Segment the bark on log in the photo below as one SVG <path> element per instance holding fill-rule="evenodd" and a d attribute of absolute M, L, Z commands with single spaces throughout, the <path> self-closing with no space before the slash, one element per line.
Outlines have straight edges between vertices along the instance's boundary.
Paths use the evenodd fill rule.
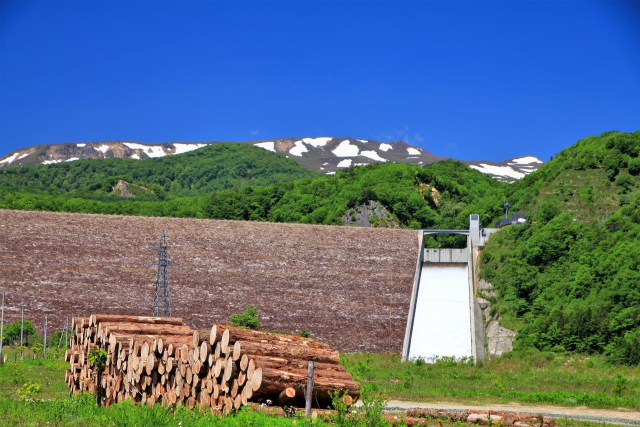
<path fill-rule="evenodd" d="M 88 317 L 88 326 L 95 326 L 99 323 L 104 322 L 139 323 L 148 324 L 182 325 L 184 325 L 183 319 L 179 318 L 159 317 L 136 316 L 126 315 L 99 315 L 95 314 Z"/>
<path fill-rule="evenodd" d="M 267 344 L 243 341 L 242 344 L 243 351 L 250 357 L 250 355 L 275 357 L 293 359 L 298 359 L 306 361 L 313 360 L 314 362 L 339 364 L 339 352 L 329 349 L 320 349 L 305 347 L 288 347 L 282 344 Z"/>

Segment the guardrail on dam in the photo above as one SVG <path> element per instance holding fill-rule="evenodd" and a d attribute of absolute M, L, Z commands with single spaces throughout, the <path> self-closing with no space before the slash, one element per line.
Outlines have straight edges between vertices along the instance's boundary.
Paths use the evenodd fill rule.
<path fill-rule="evenodd" d="M 474 253 L 484 242 L 484 236 L 479 227 L 479 215 L 470 215 L 470 230 L 421 230 L 419 236 L 419 252 L 402 354 L 403 360 L 422 358 L 431 363 L 439 357 L 472 358 L 476 361 L 484 361 L 484 333 L 481 308 L 475 298 L 474 267 Z M 424 248 L 424 234 L 458 234 L 467 235 L 467 247 L 462 249 L 446 248 Z"/>

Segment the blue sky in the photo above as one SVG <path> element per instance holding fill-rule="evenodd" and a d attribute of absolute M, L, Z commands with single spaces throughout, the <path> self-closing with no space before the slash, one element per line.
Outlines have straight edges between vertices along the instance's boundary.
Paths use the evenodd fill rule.
<path fill-rule="evenodd" d="M 308 136 L 347 136 L 384 141 L 404 140 L 438 155 L 470 160 L 497 160 L 530 153 L 546 159 L 584 136 L 610 130 L 640 130 L 640 1 L 235 1 L 75 1 L 0 1 L 0 156 L 20 147 L 48 143 L 117 140 L 148 142 L 185 141 L 235 141 Z"/>

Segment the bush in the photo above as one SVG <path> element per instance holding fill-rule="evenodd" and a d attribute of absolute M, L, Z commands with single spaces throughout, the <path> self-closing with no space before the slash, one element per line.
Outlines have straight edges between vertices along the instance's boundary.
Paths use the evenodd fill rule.
<path fill-rule="evenodd" d="M 242 313 L 236 314 L 232 314 L 230 317 L 230 323 L 235 326 L 241 327 L 242 328 L 255 330 L 259 328 L 261 323 L 258 314 L 259 309 L 254 306 L 249 306 Z"/>
<path fill-rule="evenodd" d="M 21 327 L 21 321 L 19 320 L 14 322 L 6 324 L 4 327 L 4 345 L 18 344 L 20 343 Z M 24 344 L 28 346 L 38 340 L 39 337 L 36 330 L 31 321 L 27 320 L 24 320 L 23 338 Z"/>

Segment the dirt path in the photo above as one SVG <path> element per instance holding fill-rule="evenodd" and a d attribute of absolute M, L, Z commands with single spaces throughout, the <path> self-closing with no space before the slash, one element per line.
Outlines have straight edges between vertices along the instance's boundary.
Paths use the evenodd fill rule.
<path fill-rule="evenodd" d="M 432 409 L 454 411 L 461 411 L 466 410 L 510 412 L 538 414 L 548 417 L 559 418 L 569 418 L 588 421 L 602 422 L 621 425 L 640 426 L 640 412 L 626 409 L 613 410 L 582 407 L 535 406 L 522 405 L 517 403 L 501 404 L 471 405 L 466 405 L 457 403 L 437 402 L 433 403 L 427 402 L 413 402 L 392 400 L 387 402 L 386 411 L 405 411 L 411 409 Z"/>

